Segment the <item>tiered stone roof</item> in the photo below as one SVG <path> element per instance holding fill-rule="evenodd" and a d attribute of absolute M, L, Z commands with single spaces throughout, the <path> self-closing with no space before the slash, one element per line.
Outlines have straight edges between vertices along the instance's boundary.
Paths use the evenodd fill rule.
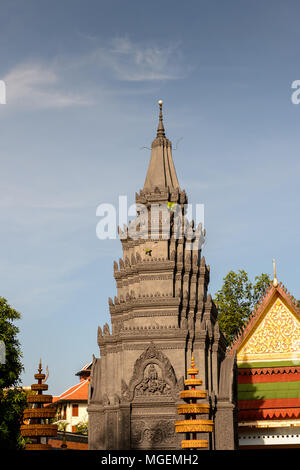
<path fill-rule="evenodd" d="M 112 327 L 112 333 L 108 324 L 98 328 L 98 342 L 102 355 L 106 354 L 107 347 L 118 342 L 123 338 L 153 335 L 168 339 L 173 336 L 175 340 L 184 341 L 188 333 L 191 345 L 195 338 L 195 331 L 203 330 L 203 335 L 208 334 L 207 328 L 216 325 L 217 310 L 207 289 L 209 279 L 210 267 L 206 265 L 204 256 L 201 256 L 201 246 L 204 240 L 205 232 L 200 224 L 196 228 L 192 220 L 185 231 L 185 206 L 187 199 L 185 191 L 180 189 L 172 156 L 171 142 L 166 138 L 162 118 L 162 102 L 160 102 L 160 113 L 157 135 L 152 144 L 152 153 L 143 189 L 136 196 L 136 202 L 143 205 L 146 211 L 145 217 L 148 223 L 139 225 L 139 237 L 131 237 L 131 225 L 118 228 L 123 250 L 123 257 L 114 262 L 114 274 L 118 292 L 114 299 L 108 298 Z M 225 352 L 225 342 L 217 326 L 216 331 L 210 333 L 219 343 L 220 348 Z M 151 212 L 154 203 L 165 209 L 156 220 Z M 182 222 L 180 226 L 176 225 L 176 217 L 179 211 Z M 162 224 L 167 219 L 167 225 Z"/>

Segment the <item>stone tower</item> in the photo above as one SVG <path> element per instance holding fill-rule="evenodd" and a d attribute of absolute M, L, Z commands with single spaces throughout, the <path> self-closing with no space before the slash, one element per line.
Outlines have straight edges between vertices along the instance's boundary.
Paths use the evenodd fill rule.
<path fill-rule="evenodd" d="M 201 253 L 204 233 L 201 224 L 195 228 L 193 222 L 188 222 L 185 215 L 187 200 L 186 192 L 180 188 L 172 156 L 172 145 L 165 135 L 162 113 L 162 102 L 159 101 L 160 110 L 157 134 L 152 144 L 151 157 L 143 189 L 136 195 L 137 217 L 124 231 L 119 230 L 123 253 L 122 259 L 114 263 L 114 275 L 117 286 L 117 296 L 109 301 L 111 320 L 111 332 L 108 324 L 98 328 L 98 343 L 100 350 L 100 358 L 93 358 L 88 406 L 89 420 L 89 449 L 181 449 L 181 438 L 175 433 L 175 421 L 179 419 L 176 408 L 181 402 L 179 393 L 184 387 L 184 380 L 193 354 L 203 382 L 201 388 L 207 391 L 207 400 L 214 431 L 208 435 L 209 449 L 234 449 L 236 444 L 235 401 L 235 358 L 226 356 L 225 340 L 219 329 L 216 307 L 207 291 L 210 269 Z"/>

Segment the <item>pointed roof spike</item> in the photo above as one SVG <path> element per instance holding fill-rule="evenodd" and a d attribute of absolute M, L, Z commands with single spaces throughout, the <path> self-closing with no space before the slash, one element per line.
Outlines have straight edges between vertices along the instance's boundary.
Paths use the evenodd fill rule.
<path fill-rule="evenodd" d="M 158 191 L 169 189 L 171 191 L 180 190 L 180 188 L 176 172 L 172 156 L 172 144 L 166 137 L 163 123 L 162 110 L 162 102 L 160 99 L 159 104 L 160 109 L 159 118 L 159 122 L 157 130 L 157 135 L 152 144 L 152 149 L 150 161 L 148 168 L 143 190 L 150 191 L 154 191 L 157 186 Z"/>
<path fill-rule="evenodd" d="M 193 355 L 192 353 L 191 364 L 191 368 L 194 368 L 195 364 Z"/>
<path fill-rule="evenodd" d="M 157 130 L 157 137 L 165 137 L 165 131 L 163 123 L 163 119 L 162 110 L 163 101 L 161 100 L 159 100 L 158 103 L 160 108 L 159 117 L 159 122 Z"/>

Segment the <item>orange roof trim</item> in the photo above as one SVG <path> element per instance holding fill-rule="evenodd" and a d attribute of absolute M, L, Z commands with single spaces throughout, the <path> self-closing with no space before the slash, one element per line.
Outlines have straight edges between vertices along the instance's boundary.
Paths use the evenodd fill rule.
<path fill-rule="evenodd" d="M 285 409 L 280 409 L 276 410 L 276 409 L 248 410 L 240 411 L 238 415 L 239 422 L 240 421 L 267 419 L 298 419 L 300 416 L 300 409 L 287 408 Z"/>

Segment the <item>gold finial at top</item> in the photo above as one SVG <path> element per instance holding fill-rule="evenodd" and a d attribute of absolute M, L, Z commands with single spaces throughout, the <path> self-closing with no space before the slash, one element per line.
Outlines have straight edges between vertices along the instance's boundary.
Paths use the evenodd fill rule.
<path fill-rule="evenodd" d="M 273 271 L 274 273 L 273 286 L 276 287 L 278 286 L 278 281 L 276 275 L 275 259 L 273 259 Z"/>
<path fill-rule="evenodd" d="M 40 359 L 38 371 L 39 371 L 40 374 L 42 370 L 42 360 Z"/>
<path fill-rule="evenodd" d="M 194 376 L 198 374 L 199 373 L 199 369 L 195 367 L 195 363 L 193 354 L 192 352 L 191 361 L 191 368 L 187 369 L 187 374 L 190 375 Z"/>

